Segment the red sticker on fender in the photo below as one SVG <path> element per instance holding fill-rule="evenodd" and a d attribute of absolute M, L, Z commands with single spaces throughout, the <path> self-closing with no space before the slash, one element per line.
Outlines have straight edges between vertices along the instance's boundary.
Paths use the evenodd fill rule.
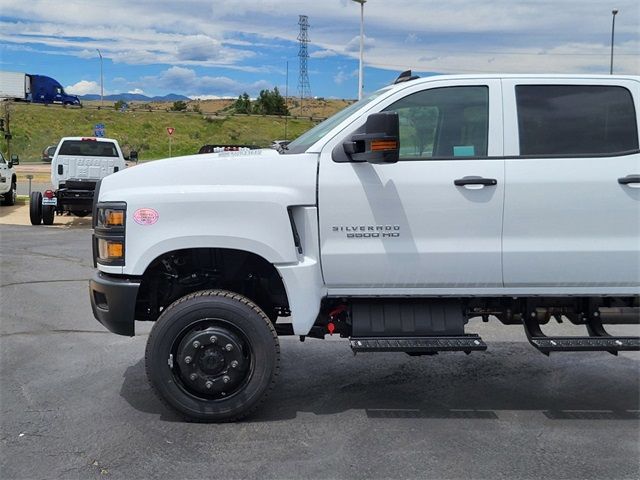
<path fill-rule="evenodd" d="M 141 225 L 152 225 L 156 223 L 159 219 L 159 215 L 157 211 L 153 209 L 149 208 L 141 208 L 134 211 L 133 218 L 135 222 Z"/>

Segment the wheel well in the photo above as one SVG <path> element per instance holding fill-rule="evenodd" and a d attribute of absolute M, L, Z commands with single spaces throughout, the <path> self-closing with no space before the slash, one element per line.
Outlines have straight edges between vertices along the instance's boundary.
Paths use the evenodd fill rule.
<path fill-rule="evenodd" d="M 179 298 L 196 291 L 210 289 L 224 289 L 244 295 L 258 305 L 273 322 L 280 316 L 289 316 L 290 312 L 283 281 L 275 267 L 265 259 L 253 253 L 239 250 L 214 248 L 196 248 L 178 250 L 165 253 L 152 261 L 143 275 L 136 303 L 136 319 L 155 321 L 166 307 Z"/>

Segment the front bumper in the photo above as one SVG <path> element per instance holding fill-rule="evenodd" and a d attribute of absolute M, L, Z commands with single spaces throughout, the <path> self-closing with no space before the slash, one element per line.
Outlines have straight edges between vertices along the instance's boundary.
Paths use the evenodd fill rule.
<path fill-rule="evenodd" d="M 135 332 L 134 326 L 136 301 L 140 283 L 137 279 L 117 277 L 97 272 L 91 280 L 89 285 L 91 306 L 95 318 L 110 331 L 117 334 L 127 336 L 134 336 Z"/>

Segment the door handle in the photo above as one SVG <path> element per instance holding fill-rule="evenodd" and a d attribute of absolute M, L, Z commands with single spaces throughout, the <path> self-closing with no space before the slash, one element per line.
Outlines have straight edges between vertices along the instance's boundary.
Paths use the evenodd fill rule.
<path fill-rule="evenodd" d="M 622 185 L 634 184 L 635 183 L 640 183 L 640 175 L 628 175 L 625 177 L 618 178 L 618 183 Z"/>
<path fill-rule="evenodd" d="M 474 176 L 470 176 L 457 179 L 454 180 L 454 185 L 459 186 L 476 185 L 489 186 L 493 186 L 497 185 L 497 180 L 492 178 L 486 178 Z"/>

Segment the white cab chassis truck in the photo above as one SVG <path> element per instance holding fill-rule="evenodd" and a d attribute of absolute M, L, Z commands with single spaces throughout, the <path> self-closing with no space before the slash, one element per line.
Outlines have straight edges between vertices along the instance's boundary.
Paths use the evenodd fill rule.
<path fill-rule="evenodd" d="M 0 196 L 2 197 L 1 204 L 4 206 L 12 206 L 15 204 L 17 196 L 17 175 L 14 166 L 19 164 L 19 159 L 17 155 L 12 155 L 11 160 L 6 160 L 3 154 L 0 151 Z"/>
<path fill-rule="evenodd" d="M 279 336 L 324 338 L 328 333 L 347 338 L 353 352 L 405 352 L 411 355 L 481 351 L 487 348 L 478 333 L 466 331 L 470 317 L 522 325 L 531 345 L 542 352 L 640 350 L 640 338 L 608 335 L 606 324 L 640 323 L 640 152 L 639 148 L 640 76 L 437 76 L 419 79 L 406 72 L 393 85 L 376 92 L 305 133 L 280 153 L 273 150 L 217 153 L 162 160 L 111 175 L 99 183 L 94 215 L 93 253 L 97 271 L 89 287 L 94 317 L 112 332 L 133 337 L 135 320 L 155 322 L 146 347 L 146 372 L 153 388 L 167 405 L 196 421 L 232 421 L 254 412 L 273 386 L 279 369 Z M 581 336 L 546 336 L 541 326 L 553 320 L 569 322 L 585 330 Z"/>
<path fill-rule="evenodd" d="M 84 217 L 92 212 L 95 188 L 98 181 L 110 174 L 123 170 L 126 166 L 125 160 L 117 140 L 106 138 L 84 137 L 65 137 L 60 140 L 53 157 L 51 165 L 51 180 L 54 190 L 47 190 L 43 193 L 39 192 L 32 192 L 30 198 L 30 220 L 33 225 L 49 225 L 53 224 L 55 214 L 61 215 L 67 212 L 80 217 Z"/>

